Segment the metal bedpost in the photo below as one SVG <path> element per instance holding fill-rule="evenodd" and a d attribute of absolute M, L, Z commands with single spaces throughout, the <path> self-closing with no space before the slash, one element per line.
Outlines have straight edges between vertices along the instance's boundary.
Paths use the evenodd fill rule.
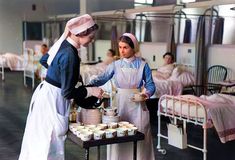
<path fill-rule="evenodd" d="M 207 129 L 204 125 L 203 127 L 203 160 L 206 160 L 207 158 Z"/>
<path fill-rule="evenodd" d="M 157 149 L 160 149 L 161 148 L 160 141 L 161 136 L 160 138 L 161 132 L 160 128 L 161 130 L 160 126 L 161 128 L 161 120 L 160 107 L 161 98 L 159 99 L 158 108 L 158 116 L 157 114 L 158 118 L 158 135 L 157 133 L 158 138 L 158 142 Z"/>

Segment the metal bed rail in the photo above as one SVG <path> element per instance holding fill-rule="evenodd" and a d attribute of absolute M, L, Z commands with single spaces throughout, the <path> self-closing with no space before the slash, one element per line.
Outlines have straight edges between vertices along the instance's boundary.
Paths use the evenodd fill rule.
<path fill-rule="evenodd" d="M 189 144 L 186 145 L 189 147 L 198 150 L 202 152 L 203 152 L 203 160 L 207 160 L 207 130 L 206 126 L 207 122 L 207 112 L 205 107 L 199 102 L 195 100 L 188 98 L 171 96 L 169 95 L 164 95 L 160 97 L 158 105 L 158 132 L 157 137 L 158 135 L 158 140 L 157 149 L 164 154 L 166 153 L 165 149 L 161 149 L 161 138 L 169 139 L 168 138 L 168 136 L 163 135 L 161 132 L 161 116 L 164 116 L 172 118 L 174 122 L 175 125 L 178 119 L 179 120 L 183 121 L 183 130 L 186 131 L 186 123 L 193 123 L 193 124 L 202 126 L 203 130 L 203 146 L 202 148 Z M 191 112 L 192 107 L 196 107 L 196 116 L 191 114 L 190 110 Z M 180 106 L 180 111 L 176 110 L 176 102 L 179 102 Z M 203 113 L 204 117 L 198 117 L 200 108 Z M 184 107 L 187 107 L 188 113 L 187 111 L 187 116 L 186 114 L 182 112 Z M 163 100 L 165 100 L 165 107 L 164 109 L 161 105 Z M 169 106 L 170 101 L 172 105 Z"/>

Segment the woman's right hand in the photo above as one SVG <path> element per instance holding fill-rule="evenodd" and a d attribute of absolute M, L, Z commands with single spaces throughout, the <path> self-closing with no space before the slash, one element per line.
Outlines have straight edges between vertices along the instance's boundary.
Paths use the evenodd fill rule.
<path fill-rule="evenodd" d="M 89 96 L 94 96 L 100 99 L 101 99 L 104 92 L 101 88 L 97 87 L 86 87 L 88 93 L 86 94 Z"/>

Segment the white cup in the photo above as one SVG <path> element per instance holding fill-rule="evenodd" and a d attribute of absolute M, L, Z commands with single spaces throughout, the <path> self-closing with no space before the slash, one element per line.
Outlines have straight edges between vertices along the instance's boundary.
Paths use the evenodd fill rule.
<path fill-rule="evenodd" d="M 122 137 L 127 136 L 127 128 L 119 128 L 115 129 L 117 130 L 117 137 Z"/>
<path fill-rule="evenodd" d="M 115 116 L 117 112 L 117 108 L 105 108 L 104 110 L 104 114 L 108 116 Z"/>
<path fill-rule="evenodd" d="M 81 140 L 86 141 L 88 141 L 92 139 L 93 133 L 89 131 L 84 131 L 80 133 L 80 136 Z"/>
<path fill-rule="evenodd" d="M 100 131 L 95 131 L 94 134 L 94 139 L 97 140 L 103 139 L 105 134 L 105 131 L 98 130 Z"/>
<path fill-rule="evenodd" d="M 79 138 L 81 138 L 81 133 L 85 131 L 89 131 L 88 130 L 84 130 L 84 128 L 80 129 L 79 128 L 76 132 L 76 136 Z"/>
<path fill-rule="evenodd" d="M 89 125 L 85 125 L 85 128 L 89 129 L 93 129 L 96 128 L 96 125 L 91 124 Z"/>
<path fill-rule="evenodd" d="M 101 130 L 103 130 L 108 128 L 108 125 L 103 123 L 101 123 L 96 126 L 101 128 Z"/>
<path fill-rule="evenodd" d="M 106 129 L 105 132 L 105 137 L 108 138 L 112 138 L 116 137 L 117 131 L 114 129 Z"/>
<path fill-rule="evenodd" d="M 119 128 L 120 127 L 124 127 L 129 124 L 130 124 L 130 123 L 126 121 L 122 121 L 118 123 Z"/>
<path fill-rule="evenodd" d="M 115 122 L 111 122 L 107 124 L 109 126 L 107 127 L 113 129 L 117 128 L 118 124 L 118 123 Z"/>
<path fill-rule="evenodd" d="M 130 123 L 124 126 L 127 128 L 135 127 L 135 125 Z"/>
<path fill-rule="evenodd" d="M 138 130 L 137 127 L 129 127 L 131 128 L 127 128 L 127 131 L 129 136 L 134 135 L 136 134 Z"/>

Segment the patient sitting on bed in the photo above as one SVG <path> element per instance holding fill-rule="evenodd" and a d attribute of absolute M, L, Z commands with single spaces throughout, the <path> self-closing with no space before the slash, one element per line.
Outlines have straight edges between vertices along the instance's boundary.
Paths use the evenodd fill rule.
<path fill-rule="evenodd" d="M 155 77 L 160 80 L 164 80 L 169 78 L 170 77 L 172 73 L 174 68 L 174 63 L 173 65 L 174 59 L 174 57 L 172 53 L 168 52 L 166 52 L 163 56 L 164 62 L 163 66 L 159 67 L 153 74 L 153 77 Z"/>

